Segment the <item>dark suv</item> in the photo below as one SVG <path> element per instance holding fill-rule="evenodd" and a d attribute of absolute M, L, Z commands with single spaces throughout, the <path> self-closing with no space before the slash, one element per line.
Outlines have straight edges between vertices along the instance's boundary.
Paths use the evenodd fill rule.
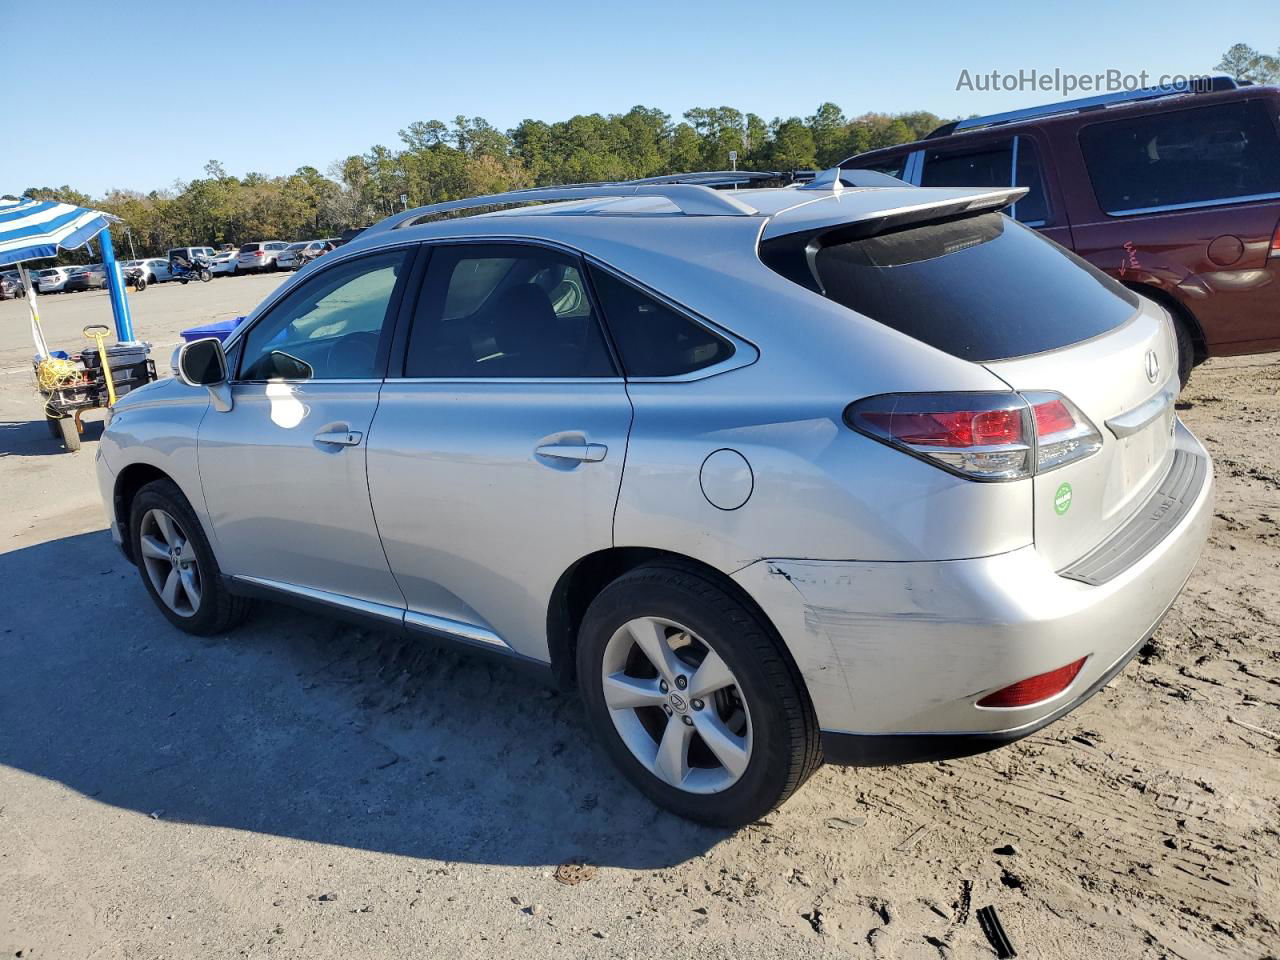
<path fill-rule="evenodd" d="M 1218 76 L 1198 90 L 1151 89 L 1077 100 L 946 124 L 921 141 L 861 154 L 841 162 L 841 168 L 874 170 L 923 186 L 1026 186 L 1029 192 L 1008 212 L 1165 307 L 1175 319 L 1181 352 L 1179 371 L 1184 384 L 1192 366 L 1210 356 L 1280 350 L 1280 88 L 1242 85 Z"/>

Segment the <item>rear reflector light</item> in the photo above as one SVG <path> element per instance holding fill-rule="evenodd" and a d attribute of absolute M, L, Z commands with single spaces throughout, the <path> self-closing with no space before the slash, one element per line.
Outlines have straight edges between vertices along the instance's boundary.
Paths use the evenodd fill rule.
<path fill-rule="evenodd" d="M 1088 658 L 1084 657 L 1072 663 L 1054 670 L 1024 679 L 987 695 L 977 702 L 977 706 L 1003 708 L 1028 706 L 1048 700 L 1057 695 L 1069 687 L 1079 673 Z"/>
<path fill-rule="evenodd" d="M 1278 225 L 1272 239 L 1270 247 L 1270 256 L 1280 258 L 1280 225 Z"/>
<path fill-rule="evenodd" d="M 1016 393 L 885 394 L 852 403 L 845 411 L 846 422 L 856 430 L 962 476 L 976 480 L 1001 481 L 1021 479 L 1087 456 L 1101 448 L 1102 436 L 1084 414 L 1062 395 L 1048 392 Z"/>

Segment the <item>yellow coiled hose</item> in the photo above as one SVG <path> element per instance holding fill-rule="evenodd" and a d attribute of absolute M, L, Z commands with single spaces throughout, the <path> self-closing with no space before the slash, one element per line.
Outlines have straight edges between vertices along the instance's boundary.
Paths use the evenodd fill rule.
<path fill-rule="evenodd" d="M 82 375 L 81 367 L 75 361 L 54 357 L 47 357 L 36 366 L 36 373 L 37 385 L 42 392 L 49 393 L 58 388 L 80 382 Z"/>

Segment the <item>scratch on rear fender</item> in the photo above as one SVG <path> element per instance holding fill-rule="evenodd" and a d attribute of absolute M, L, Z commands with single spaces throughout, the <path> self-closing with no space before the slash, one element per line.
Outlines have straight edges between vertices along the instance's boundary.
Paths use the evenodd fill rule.
<path fill-rule="evenodd" d="M 816 641 L 812 648 L 813 654 L 809 659 L 807 671 L 802 665 L 802 672 L 812 691 L 815 686 L 831 686 L 831 680 L 823 674 L 834 668 L 838 673 L 846 695 L 852 700 L 854 695 L 843 660 L 840 656 L 822 613 L 825 608 L 813 606 L 797 582 L 797 577 L 782 565 L 775 562 L 766 562 L 766 569 L 769 575 L 785 581 L 795 590 L 803 605 L 803 621 L 805 632 Z M 818 649 L 826 650 L 826 656 L 817 656 Z"/>

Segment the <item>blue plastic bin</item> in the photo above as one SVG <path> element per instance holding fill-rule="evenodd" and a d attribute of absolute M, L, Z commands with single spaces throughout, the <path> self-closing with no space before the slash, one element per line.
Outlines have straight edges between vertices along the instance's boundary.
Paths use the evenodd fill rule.
<path fill-rule="evenodd" d="M 223 342 L 245 318 L 241 316 L 230 320 L 218 321 L 201 326 L 190 328 L 181 332 L 181 336 L 185 342 L 192 342 L 196 340 L 215 337 Z"/>

